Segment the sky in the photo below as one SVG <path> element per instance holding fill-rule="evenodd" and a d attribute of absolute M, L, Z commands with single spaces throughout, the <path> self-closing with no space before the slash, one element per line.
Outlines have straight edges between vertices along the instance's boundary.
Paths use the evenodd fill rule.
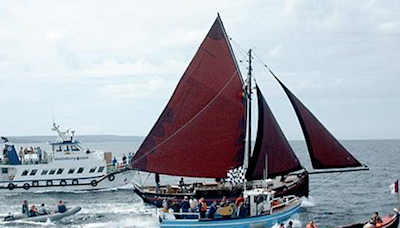
<path fill-rule="evenodd" d="M 261 63 L 266 63 L 286 85 L 338 139 L 400 139 L 400 129 L 400 0 L 319 1 L 315 0 L 252 0 L 246 1 L 228 0 L 224 1 L 212 0 L 192 1 L 182 0 L 158 1 L 110 0 L 89 0 L 85 1 L 67 0 L 0 0 L 0 124 L 0 135 L 11 136 L 36 135 L 52 135 L 51 126 L 53 119 L 62 126 L 75 128 L 77 135 L 104 134 L 146 136 L 163 110 L 179 80 L 219 12 L 244 75 L 246 71 L 245 51 L 252 48 L 257 57 L 254 61 L 254 75 L 270 106 L 288 139 L 293 140 L 302 139 L 302 133 L 294 112 L 285 94 Z"/>

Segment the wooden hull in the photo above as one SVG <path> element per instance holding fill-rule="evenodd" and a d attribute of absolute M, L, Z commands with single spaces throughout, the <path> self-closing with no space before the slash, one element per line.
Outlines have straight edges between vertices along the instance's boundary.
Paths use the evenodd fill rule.
<path fill-rule="evenodd" d="M 399 224 L 399 213 L 396 212 L 394 215 L 389 215 L 382 218 L 383 222 L 381 226 L 378 227 L 381 228 L 397 228 Z M 339 227 L 340 228 L 363 228 L 366 223 L 355 223 L 357 224 L 353 224 L 345 226 Z M 374 228 L 376 227 L 371 227 Z"/>
<path fill-rule="evenodd" d="M 204 197 L 208 205 L 209 205 L 214 201 L 220 202 L 223 196 L 228 200 L 234 202 L 238 196 L 242 193 L 242 189 L 232 190 L 234 191 L 226 190 L 197 190 L 193 193 L 160 193 L 152 192 L 144 190 L 137 186 L 134 187 L 134 192 L 143 199 L 145 203 L 154 205 L 158 207 L 162 207 L 163 200 L 170 201 L 175 198 L 181 200 L 186 196 L 190 198 L 191 197 L 198 199 Z M 304 172 L 300 178 L 294 183 L 277 188 L 270 188 L 276 192 L 274 196 L 279 197 L 290 195 L 295 195 L 299 197 L 303 196 L 308 197 L 309 185 L 309 176 L 307 172 Z"/>

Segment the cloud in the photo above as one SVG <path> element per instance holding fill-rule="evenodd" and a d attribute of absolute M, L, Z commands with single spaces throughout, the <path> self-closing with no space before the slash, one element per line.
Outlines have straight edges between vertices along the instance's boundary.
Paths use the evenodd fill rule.
<path fill-rule="evenodd" d="M 240 60 L 246 59 L 238 50 L 238 46 L 245 51 L 250 48 L 302 99 L 318 113 L 324 113 L 324 109 L 318 106 L 325 103 L 338 104 L 337 109 L 346 109 L 350 103 L 356 107 L 363 107 L 363 113 L 354 111 L 354 115 L 369 115 L 366 110 L 373 110 L 377 107 L 391 113 L 400 112 L 396 105 L 390 103 L 391 99 L 400 99 L 399 77 L 400 67 L 397 62 L 400 57 L 398 38 L 400 5 L 397 0 L 381 1 L 306 1 L 294 0 L 216 1 L 207 0 L 200 2 L 175 0 L 169 1 L 158 0 L 149 2 L 122 0 L 117 3 L 108 0 L 70 1 L 28 1 L 0 1 L 0 98 L 0 105 L 14 112 L 0 112 L 0 118 L 8 120 L 0 123 L 0 131 L 7 128 L 6 134 L 17 134 L 34 133 L 47 128 L 49 107 L 53 104 L 62 110 L 58 117 L 66 123 L 72 119 L 79 126 L 90 126 L 87 131 L 95 133 L 146 134 L 163 108 L 214 20 L 218 11 L 221 15 L 228 34 L 234 41 L 233 46 Z M 281 100 L 284 95 L 260 64 L 254 61 L 254 73 L 260 86 L 268 98 Z M 371 132 L 372 137 L 385 138 L 395 134 L 389 128 L 385 134 Z M 400 129 L 400 121 L 390 116 L 391 127 Z M 338 116 L 337 123 L 347 123 L 347 119 Z M 242 72 L 247 72 L 245 61 L 241 64 Z M 130 121 L 133 127 L 127 127 L 122 121 Z M 299 138 L 297 133 L 288 138 Z"/>

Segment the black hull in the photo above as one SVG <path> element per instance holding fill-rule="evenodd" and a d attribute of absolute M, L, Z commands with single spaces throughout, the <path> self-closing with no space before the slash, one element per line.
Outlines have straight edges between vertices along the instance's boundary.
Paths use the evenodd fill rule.
<path fill-rule="evenodd" d="M 194 193 L 166 193 L 144 192 L 141 188 L 135 187 L 133 191 L 145 201 L 143 202 L 154 205 L 158 207 L 162 207 L 163 200 L 171 201 L 175 198 L 181 200 L 186 196 L 190 198 L 191 197 L 199 199 L 203 196 L 208 205 L 209 205 L 214 201 L 220 202 L 223 196 L 228 200 L 234 202 L 238 196 L 242 193 L 242 189 L 237 189 L 232 191 L 226 190 L 210 190 L 204 191 L 198 190 Z M 304 172 L 298 181 L 288 186 L 283 187 L 272 190 L 276 191 L 275 196 L 278 197 L 289 195 L 295 195 L 301 197 L 303 196 L 308 197 L 309 189 L 309 176 L 307 172 Z"/>
<path fill-rule="evenodd" d="M 391 219 L 386 222 L 384 220 L 384 224 L 378 228 L 397 228 L 399 224 L 399 213 L 396 212 L 396 213 Z M 357 224 L 353 224 L 345 226 L 339 227 L 340 228 L 363 228 L 365 224 L 366 223 L 355 223 Z"/>

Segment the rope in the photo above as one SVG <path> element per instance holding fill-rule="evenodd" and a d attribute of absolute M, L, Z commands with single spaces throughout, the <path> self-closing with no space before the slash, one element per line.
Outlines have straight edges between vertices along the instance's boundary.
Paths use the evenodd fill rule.
<path fill-rule="evenodd" d="M 147 181 L 151 174 L 152 173 L 148 173 L 148 175 L 145 180 L 143 184 L 141 185 L 144 186 L 145 185 Z"/>

